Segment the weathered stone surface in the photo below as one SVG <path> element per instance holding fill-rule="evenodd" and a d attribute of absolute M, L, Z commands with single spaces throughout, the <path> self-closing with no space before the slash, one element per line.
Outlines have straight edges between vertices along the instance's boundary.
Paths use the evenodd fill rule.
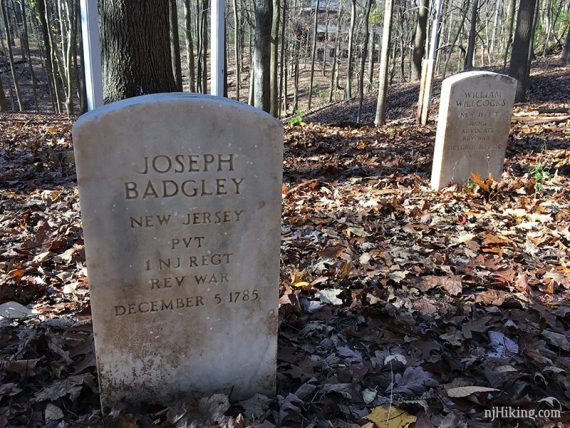
<path fill-rule="evenodd" d="M 73 131 L 91 297 L 93 321 L 102 403 L 106 407 L 122 399 L 132 402 L 148 401 L 165 403 L 178 396 L 223 391 L 236 400 L 258 393 L 271 394 L 275 389 L 282 160 L 282 125 L 266 114 L 243 104 L 218 98 L 185 94 L 161 94 L 134 98 L 109 105 L 81 117 L 74 126 Z"/>
<path fill-rule="evenodd" d="M 458 74 L 444 80 L 442 87 L 436 139 L 432 169 L 431 185 L 436 191 L 452 183 L 465 183 L 469 178 L 471 173 L 478 173 L 484 180 L 491 174 L 495 180 L 501 179 L 516 88 L 516 80 L 508 76 L 485 71 L 475 71 Z"/>

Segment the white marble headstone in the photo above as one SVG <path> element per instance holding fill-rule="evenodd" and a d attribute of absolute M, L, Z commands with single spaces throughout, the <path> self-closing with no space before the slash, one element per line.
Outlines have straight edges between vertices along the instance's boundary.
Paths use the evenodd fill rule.
<path fill-rule="evenodd" d="M 232 399 L 243 399 L 256 393 L 273 394 L 275 387 L 278 308 L 278 290 L 283 130 L 280 122 L 265 113 L 243 104 L 221 98 L 186 94 L 157 94 L 134 98 L 111 104 L 81 116 L 73 128 L 73 136 L 90 286 L 93 322 L 102 404 L 105 409 L 118 401 L 166 403 L 173 399 L 219 391 L 229 394 Z"/>
<path fill-rule="evenodd" d="M 438 190 L 452 183 L 465 183 L 473 172 L 485 179 L 491 174 L 495 180 L 499 180 L 502 173 L 516 89 L 516 80 L 508 76 L 484 71 L 472 71 L 458 74 L 444 80 L 442 87 L 434 156 L 432 168 L 431 185 L 433 189 Z"/>

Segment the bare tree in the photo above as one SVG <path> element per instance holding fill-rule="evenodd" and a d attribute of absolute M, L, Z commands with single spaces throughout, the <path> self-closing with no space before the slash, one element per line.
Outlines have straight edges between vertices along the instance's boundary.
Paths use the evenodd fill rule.
<path fill-rule="evenodd" d="M 464 0 L 461 15 L 461 20 L 455 36 L 448 49 L 449 53 L 446 58 L 442 74 L 442 79 L 445 79 L 446 74 L 449 62 L 451 58 L 454 49 L 457 43 L 459 37 L 463 30 L 463 27 L 465 22 L 469 7 L 469 0 Z"/>
<path fill-rule="evenodd" d="M 278 117 L 279 104 L 278 87 L 278 60 L 279 44 L 280 10 L 280 0 L 272 0 L 273 2 L 271 34 L 271 48 L 270 71 L 270 93 L 271 105 L 270 112 L 274 117 Z"/>
<path fill-rule="evenodd" d="M 524 102 L 526 98 L 526 91 L 528 84 L 528 80 L 530 69 L 531 43 L 534 31 L 534 17 L 538 0 L 521 0 L 520 3 L 510 64 L 509 75 L 517 80 L 516 102 Z"/>
<path fill-rule="evenodd" d="M 3 85 L 2 79 L 0 73 L 0 112 L 4 112 L 8 110 L 8 105 Z"/>
<path fill-rule="evenodd" d="M 238 7 L 238 0 L 233 0 L 233 6 L 234 28 L 234 59 L 235 63 L 236 85 L 236 98 L 239 102 L 240 98 L 241 75 L 240 36 L 240 30 L 239 32 L 240 23 Z"/>
<path fill-rule="evenodd" d="M 356 0 L 351 0 L 351 17 L 349 33 L 348 48 L 347 75 L 345 91 L 345 98 L 348 99 L 352 98 L 352 86 L 353 64 L 353 60 L 354 52 L 353 54 L 354 44 L 354 33 L 356 17 Z"/>
<path fill-rule="evenodd" d="M 187 57 L 187 61 L 189 80 L 189 92 L 196 92 L 195 72 L 194 49 L 193 45 L 192 22 L 191 7 L 190 0 L 184 0 L 185 22 L 186 44 Z"/>
<path fill-rule="evenodd" d="M 427 34 L 427 27 L 429 7 L 429 0 L 419 0 L 417 22 L 414 43 L 413 57 L 411 79 L 413 81 L 419 80 L 421 76 L 422 62 L 425 51 L 425 45 Z"/>
<path fill-rule="evenodd" d="M 464 70 L 469 70 L 473 68 L 473 60 L 475 48 L 475 44 L 477 32 L 478 11 L 479 5 L 479 0 L 474 0 L 472 6 L 472 12 L 471 16 L 470 29 L 468 41 L 468 47 L 464 65 Z"/>
<path fill-rule="evenodd" d="M 314 72 L 316 52 L 317 39 L 318 17 L 319 10 L 320 0 L 316 0 L 316 4 L 314 14 L 314 20 L 312 38 L 312 46 L 311 61 L 310 72 L 309 89 L 308 110 L 312 109 L 311 108 L 312 102 L 313 88 Z"/>
<path fill-rule="evenodd" d="M 564 64 L 566 64 L 570 63 L 570 25 L 567 32 L 567 33 L 565 46 L 562 53 L 561 59 Z"/>
<path fill-rule="evenodd" d="M 343 8 L 343 4 L 341 1 L 340 6 L 337 15 L 336 26 L 335 43 L 330 83 L 329 102 L 332 102 L 334 93 L 337 86 L 339 62 L 339 56 L 341 35 L 340 31 L 344 9 Z"/>
<path fill-rule="evenodd" d="M 19 111 L 23 111 L 23 105 L 21 93 L 19 83 L 17 79 L 16 71 L 13 53 L 13 44 L 12 33 L 10 27 L 9 19 L 7 13 L 6 4 L 6 0 L 0 0 L 1 10 L 3 19 L 7 42 L 8 56 L 12 79 L 14 84 Z"/>
<path fill-rule="evenodd" d="M 169 0 L 169 22 L 170 32 L 171 56 L 172 66 L 176 84 L 177 90 L 182 92 L 182 80 L 181 61 L 179 37 L 178 20 L 177 4 L 176 0 Z"/>
<path fill-rule="evenodd" d="M 36 74 L 33 67 L 29 44 L 29 34 L 27 20 L 27 15 L 24 0 L 20 0 L 19 4 L 21 12 L 22 20 L 21 44 L 25 52 L 25 56 L 27 57 L 27 61 L 28 71 L 30 75 L 32 82 L 32 89 L 34 101 L 35 109 L 39 111 L 38 94 L 38 86 L 37 81 Z"/>
<path fill-rule="evenodd" d="M 102 28 L 101 35 L 104 76 L 104 99 L 109 102 L 144 94 L 160 92 L 172 92 L 177 90 L 172 69 L 169 33 L 169 4 L 165 2 L 156 2 L 152 0 L 104 0 L 102 4 Z"/>
<path fill-rule="evenodd" d="M 383 26 L 382 45 L 380 65 L 379 76 L 379 88 L 375 120 L 375 125 L 378 126 L 384 125 L 386 121 L 386 105 L 388 81 L 389 52 L 391 33 L 391 28 L 393 12 L 393 0 L 385 0 L 385 8 Z"/>
<path fill-rule="evenodd" d="M 508 23 L 507 34 L 507 41 L 505 45 L 505 50 L 503 60 L 503 67 L 506 68 L 507 61 L 510 48 L 511 48 L 514 23 L 515 16 L 516 0 L 510 0 L 509 7 Z"/>
<path fill-rule="evenodd" d="M 283 0 L 282 4 L 283 10 L 281 22 L 281 49 L 280 53 L 279 92 L 279 101 L 278 116 L 281 117 L 281 110 L 283 109 L 287 112 L 287 85 L 286 87 L 287 77 L 286 75 L 287 71 L 287 67 L 285 64 L 286 54 L 285 56 L 286 46 L 285 39 L 286 41 L 285 33 L 287 18 L 287 0 Z"/>
<path fill-rule="evenodd" d="M 368 55 L 369 29 L 369 20 L 372 0 L 366 0 L 363 20 L 364 38 L 362 45 L 362 52 L 360 66 L 359 81 L 358 85 L 359 97 L 359 102 L 356 121 L 358 123 L 360 123 L 361 117 L 364 94 L 364 79 L 365 63 Z"/>
<path fill-rule="evenodd" d="M 253 102 L 254 106 L 267 112 L 271 111 L 270 82 L 271 42 L 267 35 L 271 33 L 272 21 L 272 0 L 257 0 L 255 6 L 255 42 L 253 60 L 252 66 L 254 79 L 253 90 Z"/>

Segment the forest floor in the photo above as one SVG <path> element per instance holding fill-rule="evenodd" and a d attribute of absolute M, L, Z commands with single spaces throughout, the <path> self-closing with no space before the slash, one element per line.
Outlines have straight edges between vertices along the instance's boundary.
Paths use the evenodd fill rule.
<path fill-rule="evenodd" d="M 237 404 L 221 394 L 162 407 L 119 407 L 103 417 L 99 405 L 83 241 L 74 168 L 70 157 L 72 120 L 62 116 L 30 114 L 0 114 L 0 427 L 150 426 L 303 427 L 414 427 L 569 426 L 570 414 L 570 66 L 543 65 L 533 69 L 530 102 L 515 106 L 504 174 L 500 181 L 478 180 L 466 186 L 453 186 L 436 193 L 428 189 L 436 122 L 420 127 L 401 116 L 414 117 L 413 87 L 390 88 L 389 117 L 395 120 L 380 128 L 352 125 L 354 104 L 344 103 L 307 115 L 305 126 L 286 124 L 283 200 L 277 397 L 258 396 Z M 517 420 L 513 414 L 492 421 L 488 413 L 496 406 L 537 413 Z M 538 417 L 538 410 L 562 410 L 560 417 Z M 374 96 L 365 103 L 367 116 L 374 117 Z"/>

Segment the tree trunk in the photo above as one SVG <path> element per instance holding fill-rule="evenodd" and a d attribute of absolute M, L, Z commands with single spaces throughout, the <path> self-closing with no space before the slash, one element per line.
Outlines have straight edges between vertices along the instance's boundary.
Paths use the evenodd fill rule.
<path fill-rule="evenodd" d="M 531 41 L 533 36 L 533 27 L 534 17 L 537 0 L 521 0 L 519 9 L 511 58 L 509 71 L 509 75 L 517 80 L 516 102 L 524 102 L 526 98 L 526 91 L 528 84 L 528 80 L 530 69 Z"/>
<path fill-rule="evenodd" d="M 78 71 L 77 75 L 80 104 L 80 114 L 85 114 L 88 110 L 88 104 L 86 88 L 85 75 L 83 68 L 83 66 L 85 63 L 84 56 L 84 52 L 81 47 L 79 50 L 79 62 L 81 65 L 81 67 L 77 67 Z M 82 31 L 76 31 L 77 35 L 78 33 L 79 41 L 78 46 L 83 47 L 83 40 Z M 80 15 L 80 6 L 78 2 L 76 5 L 76 13 Z"/>
<path fill-rule="evenodd" d="M 503 68 L 506 68 L 508 57 L 510 47 L 511 48 L 514 23 L 515 12 L 516 4 L 516 0 L 510 0 L 509 9 L 508 24 L 507 33 L 508 31 L 503 61 Z"/>
<path fill-rule="evenodd" d="M 270 114 L 278 118 L 279 103 L 278 84 L 278 64 L 279 42 L 280 10 L 280 0 L 273 0 L 272 9 L 271 44 L 270 75 Z"/>
<path fill-rule="evenodd" d="M 566 41 L 565 46 L 562 53 L 561 60 L 564 64 L 569 64 L 570 62 L 570 26 L 567 31 Z"/>
<path fill-rule="evenodd" d="M 23 111 L 23 105 L 21 93 L 19 84 L 17 78 L 12 48 L 13 44 L 12 35 L 10 28 L 9 19 L 7 15 L 7 11 L 5 2 L 6 0 L 1 0 L 1 9 L 4 25 L 7 41 L 7 47 L 8 51 L 10 68 L 13 81 L 16 93 L 16 95 L 19 111 Z"/>
<path fill-rule="evenodd" d="M 474 0 L 472 7 L 471 19 L 469 36 L 467 53 L 465 58 L 464 69 L 465 71 L 473 69 L 473 60 L 474 54 L 477 29 L 478 12 L 479 0 Z"/>
<path fill-rule="evenodd" d="M 413 58 L 411 80 L 416 81 L 420 79 L 421 75 L 422 60 L 424 56 L 427 33 L 427 27 L 429 7 L 429 0 L 420 0 L 418 8 L 418 18 L 414 43 Z"/>
<path fill-rule="evenodd" d="M 316 4 L 314 16 L 313 32 L 312 39 L 312 47 L 311 60 L 310 75 L 309 86 L 308 110 L 311 111 L 313 88 L 314 72 L 316 52 L 317 37 L 318 15 L 320 0 L 316 0 Z"/>
<path fill-rule="evenodd" d="M 301 46 L 301 41 L 297 39 L 294 43 L 295 48 L 294 51 L 294 66 L 293 64 L 294 70 L 294 85 L 293 92 L 294 90 L 293 99 L 293 112 L 296 112 L 298 109 L 299 87 L 299 58 Z"/>
<path fill-rule="evenodd" d="M 190 0 L 184 0 L 185 18 L 186 45 L 187 55 L 187 61 L 189 80 L 189 92 L 196 92 L 195 72 L 194 55 L 193 39 L 192 30 L 192 24 L 191 7 Z"/>
<path fill-rule="evenodd" d="M 400 8 L 399 18 L 400 24 L 399 46 L 400 48 L 400 57 L 399 55 L 401 81 L 404 82 L 406 81 L 405 70 L 406 45 L 405 37 L 406 35 L 405 28 L 405 12 L 403 8 Z"/>
<path fill-rule="evenodd" d="M 348 99 L 352 98 L 352 85 L 353 63 L 353 54 L 354 36 L 354 32 L 356 16 L 356 0 L 351 0 L 351 17 L 349 33 L 348 48 L 348 53 L 347 76 L 345 91 L 345 98 Z"/>
<path fill-rule="evenodd" d="M 388 82 L 389 52 L 391 33 L 391 29 L 393 10 L 393 0 L 385 0 L 385 8 L 383 24 L 382 46 L 379 75 L 379 88 L 375 120 L 375 125 L 378 126 L 384 125 L 386 121 L 386 103 Z"/>
<path fill-rule="evenodd" d="M 458 29 L 453 41 L 449 49 L 449 54 L 446 58 L 442 74 L 442 79 L 445 79 L 448 66 L 450 60 L 455 46 L 459 37 L 463 30 L 464 22 L 465 22 L 469 7 L 469 0 L 464 0 L 464 2 L 461 22 Z"/>
<path fill-rule="evenodd" d="M 535 45 L 535 30 L 539 17 L 540 5 L 540 1 L 542 0 L 536 0 L 535 13 L 534 11 L 533 17 L 533 21 L 531 26 L 532 30 L 532 34 L 530 43 L 529 60 L 529 69 L 530 67 L 530 62 L 535 59 L 536 56 L 534 51 Z"/>
<path fill-rule="evenodd" d="M 61 75 L 65 94 L 65 104 L 66 114 L 71 115 L 74 113 L 73 98 L 73 75 L 72 71 L 73 63 L 73 45 L 75 37 L 75 26 L 73 21 L 75 9 L 73 3 L 67 0 L 58 0 L 58 16 L 60 27 L 62 58 L 61 62 L 63 71 Z M 73 7 L 73 13 L 71 9 Z"/>
<path fill-rule="evenodd" d="M 58 82 L 58 70 L 54 60 L 55 54 L 53 51 L 53 44 L 51 38 L 49 15 L 47 8 L 46 0 L 38 0 L 36 3 L 38 14 L 38 18 L 40 23 L 44 48 L 45 61 L 48 80 L 51 88 L 51 93 L 53 98 L 54 109 L 56 113 L 61 113 L 60 92 Z"/>
<path fill-rule="evenodd" d="M 32 82 L 32 88 L 34 100 L 34 103 L 36 111 L 39 111 L 37 84 L 37 80 L 35 72 L 33 68 L 32 60 L 30 52 L 29 43 L 29 33 L 28 29 L 26 12 L 25 7 L 24 0 L 20 0 L 20 5 L 22 12 L 22 17 L 23 31 L 22 36 L 25 41 L 23 43 L 25 47 L 27 59 L 28 70 L 30 74 Z"/>
<path fill-rule="evenodd" d="M 419 124 L 426 125 L 428 120 L 430 103 L 431 104 L 432 88 L 434 73 L 434 67 L 437 57 L 439 42 L 439 34 L 441 25 L 443 0 L 437 0 L 437 4 L 435 8 L 435 18 L 432 25 L 430 47 L 429 52 L 429 56 L 425 64 L 426 70 L 422 70 L 422 77 L 420 85 L 420 93 L 417 114 L 417 120 Z"/>
<path fill-rule="evenodd" d="M 285 35 L 287 12 L 287 0 L 283 0 L 283 14 L 281 22 L 281 49 L 280 53 L 279 90 L 279 98 L 278 117 L 280 117 L 282 109 L 287 110 L 287 89 L 286 85 L 287 77 L 283 74 L 287 72 L 287 68 L 285 64 L 285 59 L 286 57 L 285 52 L 286 50 Z"/>
<path fill-rule="evenodd" d="M 271 109 L 271 103 L 270 88 L 271 84 L 270 73 L 271 51 L 271 39 L 266 35 L 271 34 L 272 22 L 272 0 L 257 0 L 255 14 L 255 40 L 253 60 L 254 78 L 254 106 L 269 113 Z"/>
<path fill-rule="evenodd" d="M 240 101 L 241 68 L 240 57 L 240 33 L 239 31 L 240 23 L 238 11 L 238 0 L 233 0 L 233 6 L 234 28 L 234 57 L 235 61 L 236 89 L 236 100 Z"/>
<path fill-rule="evenodd" d="M 45 5 L 42 0 L 38 0 L 36 3 L 36 13 L 32 22 L 35 27 L 38 39 L 41 39 L 42 43 L 38 43 L 38 48 L 40 52 L 42 71 L 47 75 L 47 84 L 50 97 L 49 98 L 52 106 L 52 110 L 54 113 L 58 113 L 58 107 L 56 103 L 57 97 L 56 90 L 54 86 L 53 73 L 51 67 L 50 57 L 48 53 L 49 49 L 49 44 L 45 23 L 45 17 L 42 12 L 43 11 L 42 7 Z"/>
<path fill-rule="evenodd" d="M 4 112 L 8 110 L 8 104 L 5 93 L 1 76 L 0 74 L 0 112 Z"/>
<path fill-rule="evenodd" d="M 502 2 L 498 1 L 497 0 L 495 11 L 493 25 L 491 40 L 491 44 L 489 50 L 489 54 L 492 55 L 494 54 L 495 48 L 496 37 L 498 24 L 499 10 L 502 5 Z"/>
<path fill-rule="evenodd" d="M 327 57 L 327 53 L 329 37 L 328 29 L 329 27 L 329 15 L 330 1 L 332 0 L 327 0 L 325 12 L 325 26 L 323 51 L 322 72 L 322 77 L 326 76 Z"/>
<path fill-rule="evenodd" d="M 202 3 L 201 25 L 202 37 L 201 36 L 202 44 L 202 74 L 201 78 L 202 84 L 202 93 L 207 95 L 208 91 L 208 71 L 207 60 L 208 56 L 209 36 L 208 22 L 209 8 L 209 0 L 203 0 Z"/>
<path fill-rule="evenodd" d="M 372 2 L 372 0 L 367 0 L 366 3 L 365 8 L 363 28 L 364 30 L 364 39 L 362 45 L 363 48 L 361 58 L 359 80 L 358 86 L 359 96 L 359 102 L 357 115 L 356 122 L 360 123 L 361 119 L 362 107 L 363 103 L 364 91 L 364 78 L 365 64 L 368 54 L 369 30 L 369 24 L 368 24 Z"/>
<path fill-rule="evenodd" d="M 104 98 L 106 103 L 145 94 L 161 92 L 174 92 L 177 88 L 172 69 L 170 40 L 169 39 L 169 4 L 165 2 L 158 2 L 151 0 L 104 0 L 101 5 L 101 37 L 104 77 Z"/>
<path fill-rule="evenodd" d="M 371 92 L 373 85 L 374 70 L 375 58 L 375 36 L 374 27 L 372 26 L 370 35 L 369 40 L 369 49 L 368 47 L 369 58 L 367 74 L 369 78 L 367 85 L 367 92 Z"/>
<path fill-rule="evenodd" d="M 552 11 L 552 0 L 547 0 L 546 10 L 545 14 L 546 28 L 545 37 L 542 56 L 546 57 L 553 28 Z"/>
<path fill-rule="evenodd" d="M 202 92 L 202 44 L 203 46 L 202 37 L 202 16 L 203 12 L 201 9 L 201 0 L 196 0 L 195 26 L 196 42 L 196 77 L 195 75 L 196 83 L 196 92 Z"/>
<path fill-rule="evenodd" d="M 176 87 L 178 91 L 182 91 L 182 79 L 181 62 L 180 49 L 179 36 L 178 21 L 177 4 L 176 0 L 169 0 L 169 20 L 171 52 L 171 59 L 173 72 L 174 74 Z"/>
<path fill-rule="evenodd" d="M 52 57 L 52 68 L 57 71 L 54 75 L 56 82 L 56 86 L 58 86 L 62 89 L 58 93 L 63 93 L 63 97 L 67 97 L 66 90 L 66 84 L 65 79 L 66 77 L 64 59 L 62 53 L 64 49 L 63 47 L 61 52 L 58 46 L 56 34 L 52 34 L 52 29 L 56 29 L 55 25 L 49 25 L 49 23 L 54 21 L 50 17 L 50 8 L 46 6 L 46 21 L 48 24 L 48 33 L 50 46 Z M 55 20 L 60 22 L 60 29 L 64 21 L 59 17 Z M 60 30 L 63 36 L 66 30 Z M 57 0 L 60 5 L 62 0 Z M 64 46 L 65 42 L 62 42 L 62 47 Z"/>
<path fill-rule="evenodd" d="M 335 43 L 333 61 L 331 73 L 330 87 L 329 96 L 329 104 L 333 99 L 333 95 L 336 89 L 336 80 L 338 77 L 338 62 L 340 46 L 340 42 L 341 34 L 340 32 L 341 20 L 343 12 L 343 5 L 341 1 L 340 6 L 337 16 L 336 26 Z"/>

